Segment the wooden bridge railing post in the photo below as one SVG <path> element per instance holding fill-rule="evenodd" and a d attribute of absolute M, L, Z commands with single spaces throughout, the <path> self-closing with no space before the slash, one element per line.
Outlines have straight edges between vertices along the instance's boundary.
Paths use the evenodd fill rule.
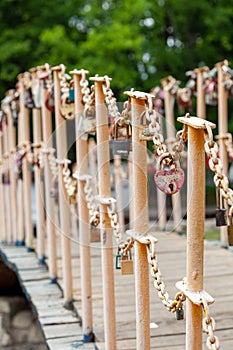
<path fill-rule="evenodd" d="M 9 151 L 9 167 L 10 189 L 11 211 L 12 229 L 12 233 L 13 241 L 16 245 L 17 241 L 17 219 L 18 221 L 17 212 L 17 178 L 15 172 L 15 162 L 16 140 L 16 127 L 14 123 L 12 112 L 9 105 L 8 106 L 7 110 L 8 120 L 8 129 Z M 14 90 L 8 92 L 12 94 Z"/>
<path fill-rule="evenodd" d="M 79 225 L 80 262 L 81 276 L 81 290 L 82 312 L 82 318 L 83 340 L 85 342 L 90 342 L 94 340 L 93 330 L 92 307 L 92 294 L 91 271 L 90 241 L 89 211 L 86 203 L 84 190 L 85 184 L 85 177 L 88 173 L 88 140 L 82 138 L 83 134 L 79 127 L 81 116 L 83 115 L 84 107 L 82 100 L 83 95 L 81 90 L 82 90 L 80 82 L 84 74 L 88 74 L 88 71 L 82 70 L 75 70 L 69 73 L 73 74 L 74 80 L 75 115 L 76 137 L 76 147 L 77 169 L 78 189 L 78 193 L 77 197 L 78 201 Z"/>
<path fill-rule="evenodd" d="M 110 177 L 110 166 L 109 143 L 108 120 L 108 112 L 105 105 L 105 98 L 102 85 L 105 80 L 105 77 L 94 77 L 89 79 L 95 81 L 95 95 L 96 117 L 97 152 L 98 174 L 100 205 L 100 230 L 101 238 L 102 260 L 103 301 L 104 305 L 104 324 L 105 346 L 106 349 L 116 350 L 116 331 L 115 308 L 114 281 L 113 255 L 112 242 L 112 230 L 109 216 L 107 210 L 107 203 L 104 203 L 104 199 L 108 200 L 111 196 Z"/>
<path fill-rule="evenodd" d="M 194 117 L 181 117 L 177 120 L 187 125 L 188 125 L 188 162 L 187 207 L 187 255 L 186 266 L 187 290 L 191 292 L 198 292 L 203 291 L 204 248 L 204 232 L 205 210 L 205 160 L 204 137 L 205 122 L 198 118 Z M 194 304 L 190 299 L 187 299 L 186 314 L 186 350 L 202 350 L 202 306 Z M 216 126 L 212 123 L 210 123 L 211 128 Z"/>
<path fill-rule="evenodd" d="M 10 189 L 11 184 L 10 183 L 10 159 L 8 129 L 8 121 L 4 117 L 2 121 L 3 141 L 3 150 L 4 178 L 4 183 L 3 181 L 4 189 L 5 200 L 6 222 L 7 240 L 10 244 L 11 243 L 13 242 L 12 221 L 12 215 L 11 207 L 9 199 L 11 190 Z M 7 115 L 6 116 L 8 119 Z"/>
<path fill-rule="evenodd" d="M 149 94 L 134 92 L 125 92 L 131 98 L 132 104 L 132 188 L 133 190 L 131 199 L 133 202 L 133 231 L 134 231 L 142 235 L 148 234 L 148 203 L 147 180 L 147 142 L 141 140 L 139 135 L 141 114 L 145 109 L 145 102 L 148 98 Z M 149 276 L 149 272 L 147 252 L 146 246 L 135 240 L 135 287 L 136 309 L 136 342 L 137 350 L 150 350 L 150 315 Z"/>
<path fill-rule="evenodd" d="M 31 198 L 31 172 L 29 167 L 29 163 L 27 157 L 27 152 L 30 142 L 29 112 L 29 109 L 25 107 L 25 100 L 24 102 L 25 94 L 25 89 L 26 89 L 25 85 L 27 76 L 29 73 L 25 72 L 20 78 L 19 82 L 20 96 L 20 117 L 21 121 L 20 130 L 21 135 L 20 136 L 20 142 L 19 146 L 22 150 L 25 149 L 26 153 L 22 160 L 22 165 L 23 187 L 22 185 L 24 204 L 24 221 L 25 237 L 25 241 L 26 247 L 29 252 L 33 250 L 33 226 L 32 221 Z M 22 207 L 22 198 L 19 198 L 19 203 Z"/>
<path fill-rule="evenodd" d="M 6 220 L 5 204 L 3 178 L 3 133 L 4 132 L 0 131 L 0 157 L 1 161 L 0 168 L 0 213 L 1 211 L 0 220 L 0 236 L 2 244 L 7 242 Z"/>
<path fill-rule="evenodd" d="M 41 177 L 41 172 L 39 160 L 39 152 L 41 152 L 42 140 L 42 129 L 41 112 L 41 108 L 36 108 L 36 105 L 32 110 L 32 114 L 33 124 L 32 122 L 33 130 L 33 142 L 34 158 L 37 157 L 36 161 L 34 164 L 35 188 L 36 202 L 36 228 L 37 242 L 37 246 L 36 250 L 37 250 L 38 259 L 39 263 L 44 264 L 45 260 L 45 243 L 44 220 L 44 206 L 43 208 L 44 198 L 43 187 Z M 39 84 L 39 81 L 36 68 L 32 68 L 30 71 L 32 75 L 32 88 L 34 88 L 34 85 Z M 41 89 L 40 84 L 38 89 Z"/>
<path fill-rule="evenodd" d="M 171 92 L 171 91 L 168 87 L 169 82 L 175 78 L 169 77 L 161 80 L 164 92 L 165 115 L 166 126 L 167 138 L 168 147 L 169 151 L 171 150 L 173 143 L 175 139 L 175 130 L 174 107 L 174 97 Z M 178 233 L 182 232 L 182 225 L 181 227 L 182 216 L 181 197 L 180 192 L 178 192 L 172 195 L 172 207 L 173 211 L 172 212 L 174 221 L 174 225 L 175 231 L 180 232 Z"/>
<path fill-rule="evenodd" d="M 59 214 L 60 222 L 59 231 L 61 238 L 62 266 L 62 271 L 64 296 L 65 302 L 64 306 L 67 308 L 72 308 L 73 306 L 72 273 L 71 249 L 70 234 L 70 211 L 68 197 L 66 191 L 64 187 L 63 178 L 63 164 L 59 164 L 58 176 L 59 202 Z M 67 146 L 66 127 L 66 123 L 62 117 L 60 113 L 61 99 L 61 90 L 59 73 L 63 70 L 64 66 L 60 65 L 52 68 L 53 72 L 54 80 L 54 88 L 55 110 L 56 141 L 57 157 L 58 161 L 62 162 L 67 156 Z"/>
<path fill-rule="evenodd" d="M 199 118 L 206 119 L 206 104 L 205 99 L 204 80 L 204 73 L 208 71 L 208 67 L 200 67 L 202 68 L 197 68 L 193 71 L 196 75 L 197 95 L 196 104 L 196 113 Z"/>
<path fill-rule="evenodd" d="M 223 173 L 228 177 L 228 158 L 227 149 L 225 143 L 225 136 L 228 131 L 228 94 L 225 88 L 224 83 L 225 73 L 222 68 L 223 64 L 228 66 L 228 61 L 224 61 L 216 64 L 215 67 L 217 68 L 218 76 L 218 119 L 219 149 L 220 158 L 222 162 L 223 166 Z M 228 246 L 228 235 L 227 226 L 220 226 L 220 236 L 221 244 L 224 248 Z"/>
<path fill-rule="evenodd" d="M 57 279 L 57 247 L 56 232 L 55 221 L 54 200 L 51 196 L 50 193 L 52 186 L 52 172 L 49 163 L 49 155 L 51 150 L 53 146 L 52 139 L 52 113 L 46 107 L 45 103 L 48 90 L 46 83 L 46 79 L 41 79 L 41 103 L 42 125 L 43 150 L 44 156 L 43 158 L 44 162 L 44 172 L 45 194 L 45 206 L 46 224 L 47 240 L 48 262 L 49 274 L 51 283 L 55 283 Z M 46 71 L 44 66 L 44 70 L 42 67 L 42 72 Z"/>

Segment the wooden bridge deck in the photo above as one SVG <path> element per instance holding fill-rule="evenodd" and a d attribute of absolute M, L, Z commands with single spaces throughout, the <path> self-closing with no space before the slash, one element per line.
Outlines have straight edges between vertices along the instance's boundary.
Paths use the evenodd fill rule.
<path fill-rule="evenodd" d="M 72 257 L 74 279 L 73 283 L 75 304 L 79 315 L 64 309 L 61 289 L 55 284 L 50 283 L 46 267 L 39 265 L 35 253 L 28 253 L 24 247 L 6 246 L 1 246 L 1 256 L 8 265 L 15 270 L 27 297 L 31 302 L 48 345 L 51 350 L 65 350 L 77 348 L 84 349 L 102 349 L 107 350 L 104 345 L 103 310 L 101 266 L 101 254 L 100 243 L 91 243 L 92 265 L 93 313 L 93 328 L 96 338 L 96 344 L 82 344 L 82 330 L 80 324 L 80 318 L 82 314 L 80 294 L 79 243 L 72 241 Z M 233 350 L 233 252 L 210 243 L 205 242 L 205 290 L 215 298 L 215 303 L 210 306 L 210 312 L 216 323 L 216 334 L 220 340 L 221 350 Z M 150 278 L 151 331 L 151 349 L 174 350 L 185 350 L 185 321 L 177 321 L 174 316 L 164 308 L 153 286 L 152 278 Z M 117 350 L 131 350 L 136 349 L 135 305 L 134 275 L 123 276 L 116 269 L 115 277 L 116 312 L 117 332 Z M 163 232 L 154 234 L 160 240 L 157 244 L 157 253 L 161 272 L 169 293 L 172 298 L 177 291 L 174 284 L 185 276 L 186 252 L 186 241 L 184 236 L 180 236 L 171 233 L 167 234 Z M 59 276 L 61 276 L 61 258 L 58 258 Z M 206 334 L 203 334 L 203 349 L 205 349 Z M 61 277 L 58 281 L 62 285 Z"/>

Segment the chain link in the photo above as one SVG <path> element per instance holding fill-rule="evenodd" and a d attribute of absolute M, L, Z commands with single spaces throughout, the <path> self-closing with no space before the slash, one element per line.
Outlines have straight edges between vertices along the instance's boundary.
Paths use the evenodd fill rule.
<path fill-rule="evenodd" d="M 85 70 L 82 70 L 81 78 L 80 83 L 81 88 L 81 92 L 83 96 L 82 99 L 86 109 L 90 110 L 90 113 L 94 114 L 95 100 L 95 94 L 94 85 L 91 86 L 91 88 L 89 88 L 89 83 L 87 79 L 86 80 L 86 75 Z"/>
<path fill-rule="evenodd" d="M 149 107 L 142 113 L 141 118 L 142 120 L 145 114 L 146 119 L 149 123 L 148 128 L 146 132 L 151 136 L 154 144 L 154 150 L 155 156 L 160 157 L 159 162 L 161 166 L 170 166 L 175 164 L 180 158 L 181 153 L 184 151 L 184 144 L 187 140 L 187 125 L 184 125 L 182 130 L 178 131 L 176 135 L 176 140 L 171 148 L 171 151 L 169 151 L 167 146 L 164 141 L 163 135 L 161 133 L 161 128 L 160 123 L 161 115 L 153 109 L 153 105 L 152 102 L 149 102 Z"/>
<path fill-rule="evenodd" d="M 76 197 L 78 188 L 78 184 L 76 179 L 71 176 L 71 172 L 68 166 L 68 160 L 66 160 L 65 162 L 64 160 L 62 172 L 64 185 L 71 204 L 76 204 Z"/>
<path fill-rule="evenodd" d="M 151 240 L 150 239 L 150 244 L 147 245 L 147 249 L 148 261 L 151 266 L 151 276 L 153 277 L 154 281 L 154 286 L 158 293 L 159 298 L 161 299 L 162 303 L 166 308 L 168 311 L 173 312 L 177 311 L 181 309 L 182 309 L 183 303 L 185 301 L 185 297 L 183 293 L 179 291 L 176 295 L 174 300 L 170 299 L 168 292 L 165 289 L 165 285 L 163 281 L 162 280 L 162 276 L 159 269 L 158 262 L 155 249 L 155 241 Z"/>
<path fill-rule="evenodd" d="M 116 211 L 115 204 L 114 202 L 110 202 L 112 203 L 108 204 L 107 209 L 108 215 L 110 219 L 112 230 L 113 228 L 113 233 L 115 236 L 117 242 L 118 248 L 118 254 L 123 255 L 121 256 L 126 256 L 129 251 L 133 248 L 134 243 L 134 239 L 132 238 L 131 237 L 124 241 L 122 239 L 122 235 L 119 222 L 118 220 L 118 216 Z"/>
<path fill-rule="evenodd" d="M 220 348 L 219 338 L 214 335 L 215 327 L 215 320 L 210 316 L 208 304 L 205 298 L 202 295 L 202 304 L 203 308 L 204 316 L 202 324 L 203 325 L 203 329 L 208 336 L 207 338 L 206 345 L 209 350 L 219 350 Z"/>
<path fill-rule="evenodd" d="M 211 170 L 215 173 L 214 178 L 214 182 L 217 188 L 219 188 L 222 196 L 226 199 L 228 203 L 231 207 L 230 210 L 232 210 L 233 204 L 233 191 L 229 186 L 229 181 L 226 175 L 224 175 L 223 171 L 223 167 L 221 159 L 219 158 L 218 157 L 219 148 L 217 143 L 213 139 L 213 133 L 211 128 L 207 121 L 206 123 L 205 138 L 205 143 L 204 145 L 206 154 L 210 157 L 209 162 L 209 166 Z"/>
<path fill-rule="evenodd" d="M 91 225 L 98 226 L 100 222 L 100 215 L 99 208 L 95 201 L 93 194 L 91 182 L 91 177 L 87 176 L 86 175 L 85 182 L 86 182 L 84 188 L 85 197 L 87 205 L 88 211 L 89 209 L 90 223 Z"/>
<path fill-rule="evenodd" d="M 56 161 L 56 157 L 54 156 L 55 150 L 56 149 L 51 149 L 49 153 L 48 154 L 48 159 L 50 168 L 52 173 L 53 179 L 54 182 L 58 177 L 58 166 Z"/>

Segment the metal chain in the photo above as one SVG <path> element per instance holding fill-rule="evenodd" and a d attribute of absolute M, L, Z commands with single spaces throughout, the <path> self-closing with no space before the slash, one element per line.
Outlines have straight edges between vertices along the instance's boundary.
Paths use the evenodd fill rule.
<path fill-rule="evenodd" d="M 34 166 L 35 164 L 41 169 L 45 168 L 44 167 L 44 159 L 42 155 L 42 148 L 41 150 L 42 145 L 40 144 L 38 144 L 34 145 L 36 144 L 32 145 L 33 149 L 33 162 Z"/>
<path fill-rule="evenodd" d="M 89 88 L 89 83 L 87 79 L 86 80 L 86 75 L 85 70 L 82 70 L 82 76 L 80 81 L 81 91 L 82 95 L 83 95 L 82 99 L 85 106 L 85 109 L 93 110 L 95 105 L 95 94 L 94 85 L 91 86 L 91 88 Z"/>
<path fill-rule="evenodd" d="M 211 128 L 207 121 L 206 123 L 205 138 L 205 143 L 204 145 L 206 154 L 210 157 L 209 162 L 209 166 L 211 170 L 215 173 L 214 178 L 214 182 L 217 188 L 219 188 L 222 196 L 226 199 L 228 203 L 231 207 L 230 210 L 232 210 L 233 208 L 233 191 L 229 186 L 229 181 L 226 175 L 223 174 L 223 167 L 221 159 L 218 158 L 219 148 L 217 143 L 213 139 L 213 133 Z"/>
<path fill-rule="evenodd" d="M 168 292 L 165 289 L 165 285 L 163 281 L 162 280 L 162 276 L 160 272 L 160 270 L 158 266 L 158 262 L 155 250 L 155 241 L 151 240 L 150 239 L 150 243 L 147 245 L 147 249 L 148 261 L 151 266 L 151 276 L 153 277 L 154 281 L 154 286 L 158 293 L 159 298 L 161 299 L 162 303 L 166 308 L 168 311 L 173 312 L 177 311 L 181 309 L 186 298 L 184 294 L 182 292 L 178 292 L 176 295 L 174 300 L 170 299 Z"/>
<path fill-rule="evenodd" d="M 58 166 L 56 161 L 56 157 L 54 156 L 55 150 L 55 149 L 51 149 L 48 155 L 49 165 L 52 173 L 53 179 L 54 182 L 57 179 L 58 175 Z"/>
<path fill-rule="evenodd" d="M 187 140 L 187 125 L 184 125 L 182 130 L 178 131 L 176 135 L 176 141 L 173 145 L 170 152 L 167 146 L 164 142 L 164 138 L 160 131 L 161 127 L 160 126 L 160 121 L 161 115 L 153 109 L 153 103 L 151 98 L 148 104 L 149 107 L 142 113 L 141 118 L 145 117 L 149 122 L 148 129 L 144 130 L 144 135 L 146 131 L 148 136 L 152 137 L 154 145 L 154 151 L 156 156 L 160 157 L 160 165 L 170 166 L 175 164 L 180 158 L 181 153 L 184 151 L 184 144 Z"/>
<path fill-rule="evenodd" d="M 202 295 L 202 303 L 204 315 L 203 321 L 202 323 L 203 329 L 208 336 L 207 338 L 206 345 L 209 350 L 219 350 L 220 348 L 219 338 L 218 337 L 214 335 L 215 327 L 215 320 L 210 316 L 208 304 L 205 298 Z"/>
<path fill-rule="evenodd" d="M 110 78 L 106 75 L 104 76 L 103 91 L 105 96 L 105 100 L 108 107 L 109 115 L 116 119 L 117 119 L 121 117 L 121 115 L 118 109 L 117 105 L 117 101 L 115 97 L 114 98 L 114 94 L 110 87 Z"/>
<path fill-rule="evenodd" d="M 122 240 L 122 236 L 120 228 L 120 225 L 118 220 L 118 216 L 116 211 L 115 204 L 116 203 L 112 202 L 111 203 L 107 205 L 107 209 L 108 215 L 110 219 L 112 229 L 116 239 L 118 247 L 118 254 L 120 254 L 124 256 L 131 250 L 134 244 L 134 239 L 130 237 L 125 241 Z"/>
<path fill-rule="evenodd" d="M 65 74 L 65 69 L 66 69 L 64 65 L 62 63 L 60 66 L 61 68 L 61 72 L 60 70 L 59 75 L 61 90 L 62 94 L 66 95 L 67 96 L 68 96 L 69 90 L 69 82 L 67 81 L 71 80 L 71 76 L 66 73 Z"/>
<path fill-rule="evenodd" d="M 76 179 L 71 176 L 71 172 L 68 166 L 69 161 L 67 160 L 66 159 L 63 163 L 63 167 L 62 171 L 64 186 L 66 190 L 68 196 L 70 200 L 70 204 L 76 204 L 76 196 L 78 188 L 78 184 Z"/>
<path fill-rule="evenodd" d="M 86 198 L 87 207 L 89 211 L 90 220 L 90 224 L 91 224 L 97 227 L 99 225 L 100 221 L 100 217 L 99 208 L 96 203 L 94 199 L 91 182 L 91 177 L 87 176 L 86 175 L 85 182 L 86 182 L 84 186 L 85 200 Z"/>

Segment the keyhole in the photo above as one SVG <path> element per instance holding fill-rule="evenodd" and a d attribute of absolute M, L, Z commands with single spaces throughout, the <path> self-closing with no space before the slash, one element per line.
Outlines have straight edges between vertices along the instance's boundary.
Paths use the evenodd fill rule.
<path fill-rule="evenodd" d="M 172 193 L 174 190 L 174 185 L 172 183 L 168 185 L 170 186 L 169 187 Z"/>

